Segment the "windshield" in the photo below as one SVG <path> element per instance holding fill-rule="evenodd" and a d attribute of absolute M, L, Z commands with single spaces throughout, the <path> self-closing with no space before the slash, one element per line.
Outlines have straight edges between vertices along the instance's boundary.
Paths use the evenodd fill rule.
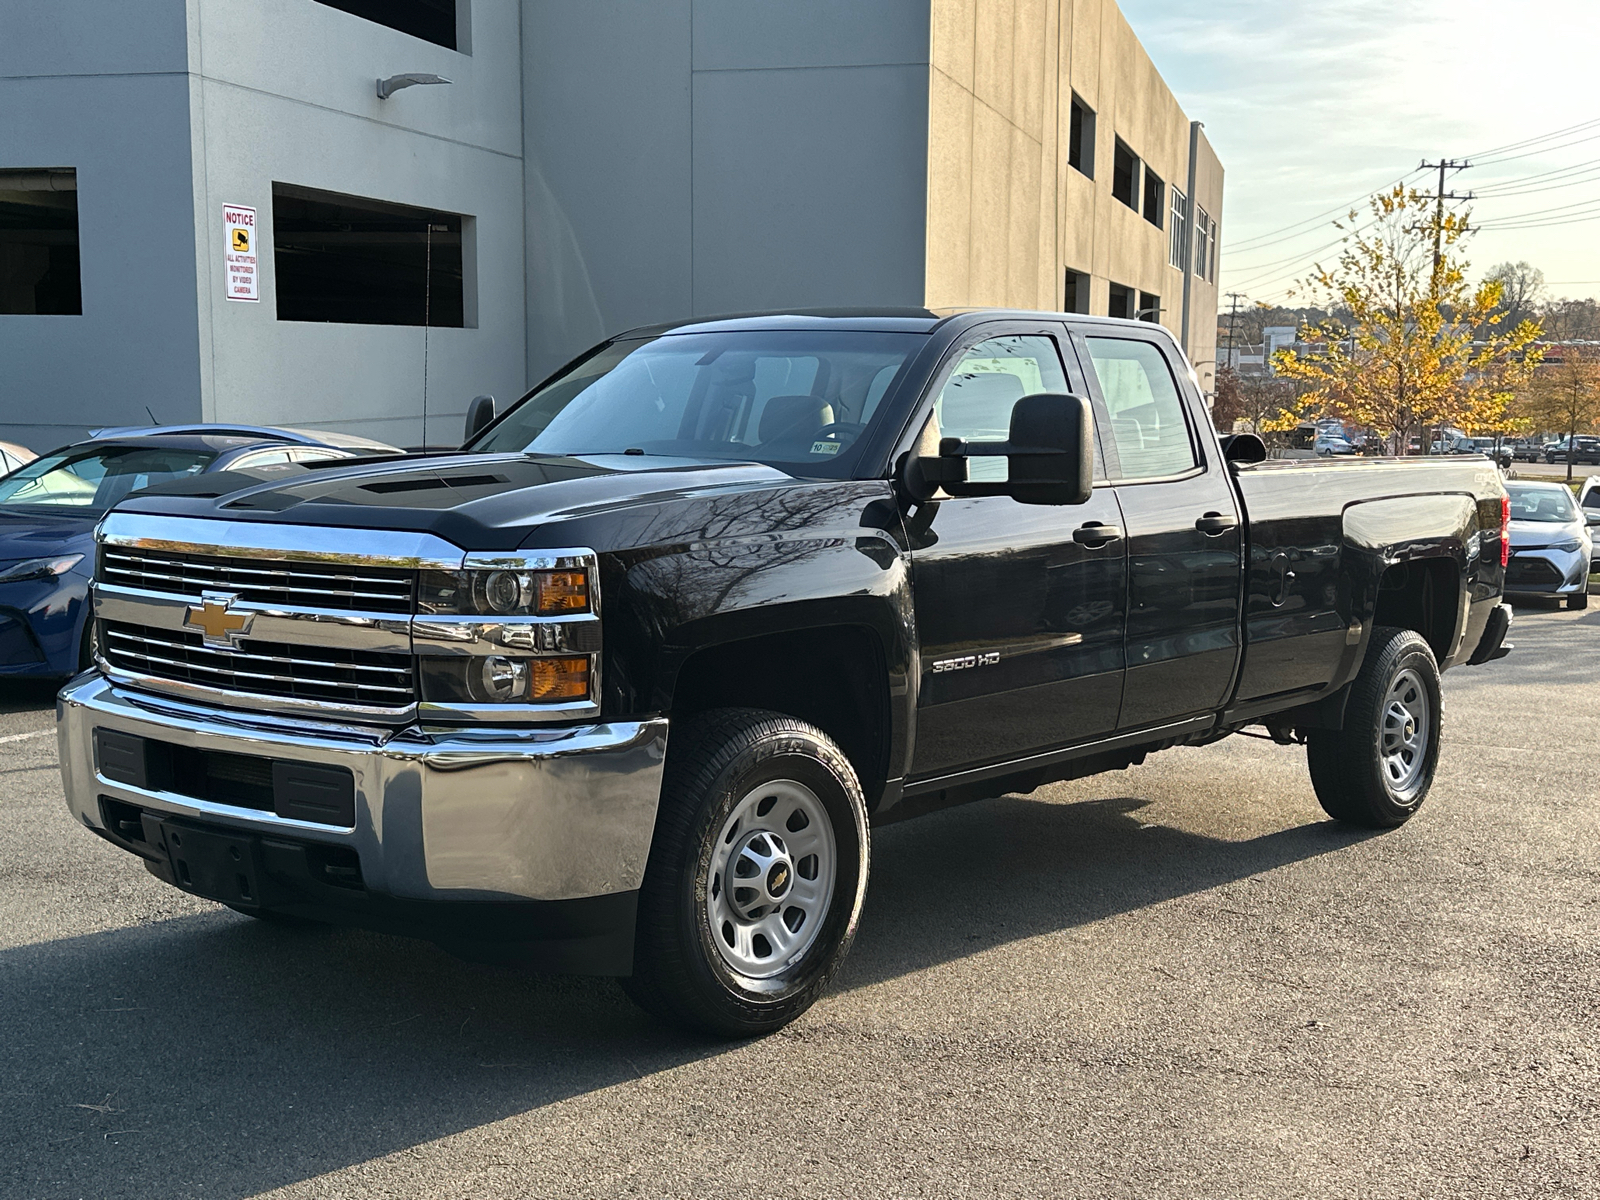
<path fill-rule="evenodd" d="M 882 401 L 925 339 L 917 334 L 843 331 L 735 331 L 617 342 L 537 391 L 469 448 L 478 452 L 526 452 L 555 455 L 631 453 L 762 462 L 800 475 L 849 478 L 865 432 L 882 413 Z"/>
<path fill-rule="evenodd" d="M 34 506 L 104 511 L 136 490 L 199 472 L 216 457 L 214 452 L 145 447 L 105 446 L 64 451 L 37 459 L 0 481 L 0 507 Z"/>
<path fill-rule="evenodd" d="M 1533 487 L 1510 484 L 1508 488 L 1511 508 L 1510 515 L 1513 520 L 1553 523 L 1566 523 L 1578 520 L 1579 516 L 1572 494 L 1564 487 Z"/>

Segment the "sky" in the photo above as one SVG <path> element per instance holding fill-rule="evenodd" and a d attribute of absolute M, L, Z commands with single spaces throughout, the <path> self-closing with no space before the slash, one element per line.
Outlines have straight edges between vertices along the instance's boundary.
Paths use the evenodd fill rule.
<path fill-rule="evenodd" d="M 1422 160 L 1467 159 L 1477 164 L 1448 178 L 1448 190 L 1478 193 L 1467 205 L 1480 229 L 1464 246 L 1475 276 L 1500 262 L 1524 260 L 1543 271 L 1552 297 L 1600 297 L 1600 71 L 1600 0 L 1343 0 L 1339 5 L 1293 0 L 1120 0 L 1122 10 L 1190 118 L 1200 120 L 1226 171 L 1220 284 L 1255 301 L 1297 303 L 1289 292 L 1317 259 L 1331 260 L 1339 234 L 1329 223 L 1354 203 L 1365 212 L 1365 197 L 1406 177 L 1431 194 L 1438 174 L 1413 174 Z"/>

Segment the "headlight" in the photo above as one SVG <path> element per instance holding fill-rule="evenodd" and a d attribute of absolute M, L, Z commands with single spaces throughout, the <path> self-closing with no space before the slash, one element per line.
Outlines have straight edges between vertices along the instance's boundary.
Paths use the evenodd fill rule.
<path fill-rule="evenodd" d="M 454 571 L 424 571 L 420 582 L 419 607 L 424 613 L 495 616 L 552 616 L 577 615 L 591 611 L 588 572 L 581 570 L 474 569 Z"/>
<path fill-rule="evenodd" d="M 83 553 L 62 556 L 39 558 L 19 562 L 0 572 L 0 583 L 6 583 L 49 578 L 65 574 L 84 559 Z"/>
<path fill-rule="evenodd" d="M 422 697 L 427 702 L 439 704 L 545 704 L 566 701 L 586 701 L 590 698 L 591 669 L 589 656 L 555 656 L 521 657 L 491 655 L 485 656 L 425 658 L 420 660 Z"/>
<path fill-rule="evenodd" d="M 1584 543 L 1579 539 L 1572 539 L 1570 540 L 1561 542 L 1554 545 L 1554 549 L 1567 552 L 1577 552 L 1585 548 Z"/>

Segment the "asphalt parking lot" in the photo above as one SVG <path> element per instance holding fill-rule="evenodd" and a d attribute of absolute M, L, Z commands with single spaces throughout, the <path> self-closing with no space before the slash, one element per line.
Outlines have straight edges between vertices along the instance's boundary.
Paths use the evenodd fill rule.
<path fill-rule="evenodd" d="M 60 795 L 48 688 L 0 693 L 0 1196 L 81 1197 L 1012 1196 L 1423 1197 L 1595 1195 L 1600 1174 L 1600 819 L 1600 612 L 1521 611 L 1510 659 L 1446 676 L 1446 743 L 1440 780 L 1422 813 L 1400 831 L 1376 836 L 1329 825 L 1312 796 L 1300 752 L 1245 738 L 1156 756 L 1140 768 L 967 807 L 878 831 L 866 920 L 841 982 L 810 1014 L 766 1041 L 727 1046 L 657 1027 L 606 981 L 546 977 L 461 963 L 424 944 L 353 932 L 289 933 L 160 886 L 131 859 L 71 824 Z"/>

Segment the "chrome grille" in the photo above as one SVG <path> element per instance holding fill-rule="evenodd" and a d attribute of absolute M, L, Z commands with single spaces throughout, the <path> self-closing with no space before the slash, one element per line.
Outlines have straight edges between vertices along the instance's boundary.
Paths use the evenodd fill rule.
<path fill-rule="evenodd" d="M 294 645 L 246 639 L 233 651 L 203 645 L 201 634 L 105 620 L 101 624 L 101 653 L 112 668 L 142 676 L 155 677 L 212 689 L 368 709 L 404 710 L 416 701 L 413 662 L 411 655 L 309 645 Z"/>
<path fill-rule="evenodd" d="M 328 609 L 400 614 L 411 613 L 416 573 L 405 569 L 307 561 L 230 558 L 112 545 L 102 546 L 100 578 L 106 583 L 154 592 L 196 597 L 208 590 L 228 591 L 247 601 Z"/>

